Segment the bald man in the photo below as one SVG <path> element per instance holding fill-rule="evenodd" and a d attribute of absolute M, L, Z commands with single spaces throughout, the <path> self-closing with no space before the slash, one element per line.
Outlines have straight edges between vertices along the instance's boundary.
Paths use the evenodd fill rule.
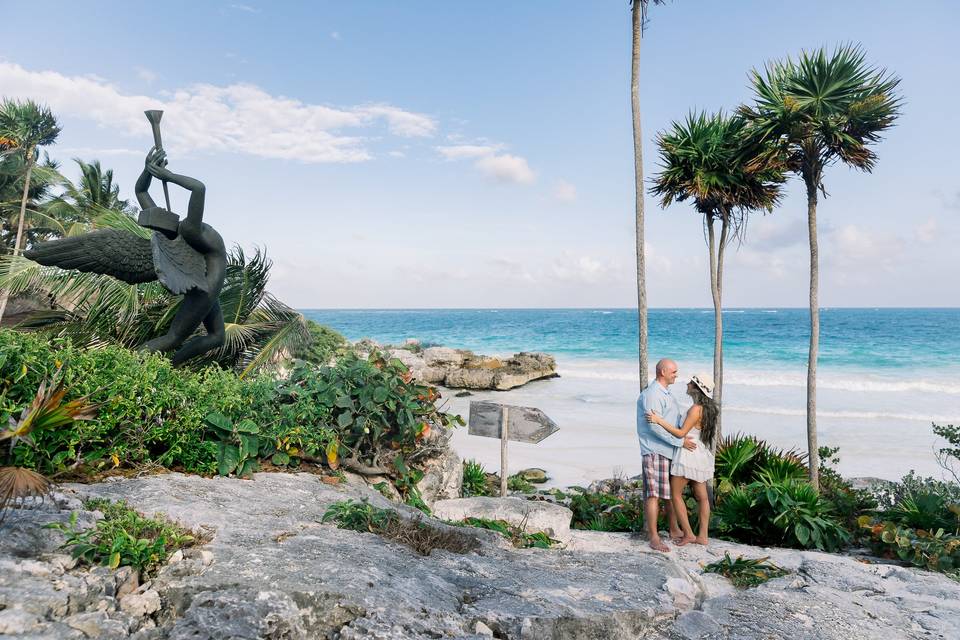
<path fill-rule="evenodd" d="M 666 552 L 670 549 L 660 538 L 657 525 L 657 519 L 660 508 L 660 500 L 666 501 L 669 520 L 670 534 L 673 539 L 681 537 L 681 531 L 671 505 L 670 470 L 672 460 L 682 446 L 692 450 L 697 447 L 691 438 L 682 439 L 673 436 L 658 424 L 646 420 L 647 413 L 652 410 L 667 421 L 680 427 L 682 416 L 679 404 L 668 388 L 677 379 L 678 367 L 676 361 L 664 358 L 656 364 L 656 378 L 639 396 L 637 406 L 637 431 L 642 457 L 645 523 L 651 548 L 658 551 Z"/>

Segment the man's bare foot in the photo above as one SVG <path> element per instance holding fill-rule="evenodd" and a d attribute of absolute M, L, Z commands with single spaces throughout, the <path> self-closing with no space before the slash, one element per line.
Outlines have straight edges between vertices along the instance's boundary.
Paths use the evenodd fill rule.
<path fill-rule="evenodd" d="M 656 551 L 665 552 L 665 553 L 670 551 L 669 547 L 665 544 L 658 538 L 650 541 L 650 547 Z"/>
<path fill-rule="evenodd" d="M 672 541 L 676 542 L 684 537 L 684 533 L 679 529 L 675 530 L 671 530 L 669 536 Z"/>
<path fill-rule="evenodd" d="M 683 546 L 690 543 L 697 541 L 699 539 L 695 536 L 691 536 L 685 535 L 674 543 L 678 546 Z"/>
<path fill-rule="evenodd" d="M 699 536 L 694 539 L 690 541 L 700 545 L 707 546 L 708 544 L 708 538 L 704 537 L 699 537 Z"/>

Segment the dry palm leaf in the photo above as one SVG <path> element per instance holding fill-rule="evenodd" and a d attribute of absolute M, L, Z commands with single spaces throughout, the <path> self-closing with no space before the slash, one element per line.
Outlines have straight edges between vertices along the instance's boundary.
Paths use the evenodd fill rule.
<path fill-rule="evenodd" d="M 19 467 L 0 467 L 0 523 L 2 523 L 9 509 L 22 507 L 28 498 L 38 498 L 42 500 L 50 492 L 50 483 L 47 478 L 31 470 Z"/>

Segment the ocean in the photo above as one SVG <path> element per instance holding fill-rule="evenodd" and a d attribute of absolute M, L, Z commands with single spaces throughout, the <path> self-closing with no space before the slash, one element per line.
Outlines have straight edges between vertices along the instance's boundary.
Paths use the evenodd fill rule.
<path fill-rule="evenodd" d="M 507 355 L 521 351 L 543 351 L 556 356 L 561 378 L 533 383 L 507 393 L 480 393 L 468 398 L 449 398 L 448 409 L 466 416 L 470 400 L 486 399 L 541 408 L 557 422 L 561 431 L 538 445 L 511 444 L 511 471 L 528 465 L 546 468 L 556 484 L 581 484 L 617 473 L 633 476 L 640 471 L 635 432 L 635 402 L 638 391 L 636 310 L 626 309 L 512 309 L 432 310 L 303 310 L 307 317 L 336 329 L 352 340 L 368 337 L 383 343 L 399 344 L 408 338 L 493 355 Z M 933 455 L 938 443 L 931 430 L 931 423 L 960 423 L 960 309 L 830 309 L 822 309 L 818 382 L 818 432 L 821 445 L 840 447 L 840 471 L 848 476 L 873 476 L 896 480 L 912 469 L 924 475 L 943 476 Z M 724 312 L 725 343 L 724 431 L 752 433 L 780 447 L 805 450 L 806 365 L 809 329 L 806 309 L 729 309 Z M 678 361 L 681 376 L 673 391 L 682 402 L 685 376 L 701 371 L 712 373 L 713 309 L 652 309 L 649 314 L 651 368 L 661 356 Z M 463 428 L 454 435 L 454 444 L 463 456 L 477 458 L 491 469 L 499 467 L 499 446 L 495 441 L 469 436 Z"/>

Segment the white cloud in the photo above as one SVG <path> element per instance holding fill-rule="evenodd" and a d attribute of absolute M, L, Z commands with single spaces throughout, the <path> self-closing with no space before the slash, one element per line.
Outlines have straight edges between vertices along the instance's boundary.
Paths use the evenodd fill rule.
<path fill-rule="evenodd" d="M 916 227 L 915 234 L 917 240 L 925 244 L 933 243 L 936 239 L 939 231 L 939 226 L 937 220 L 931 217 L 925 222 Z"/>
<path fill-rule="evenodd" d="M 461 144 L 457 145 L 435 147 L 437 151 L 448 160 L 475 159 L 474 167 L 487 176 L 501 182 L 509 182 L 521 184 L 529 184 L 534 182 L 536 177 L 525 158 L 500 152 L 506 147 L 501 144 Z"/>
<path fill-rule="evenodd" d="M 553 194 L 556 199 L 562 202 L 572 202 L 576 200 L 577 196 L 577 191 L 575 186 L 568 182 L 560 180 L 556 183 Z"/>
<path fill-rule="evenodd" d="M 260 10 L 256 8 L 249 5 L 243 4 L 236 3 L 228 5 L 228 8 L 249 13 L 260 13 Z"/>
<path fill-rule="evenodd" d="M 341 40 L 341 35 L 338 31 L 334 31 L 330 33 L 330 37 L 335 40 Z"/>
<path fill-rule="evenodd" d="M 865 268 L 868 274 L 878 265 L 886 270 L 893 270 L 899 262 L 903 251 L 903 240 L 892 234 L 876 232 L 852 224 L 848 224 L 825 234 L 828 247 L 827 259 L 832 260 L 845 269 Z"/>
<path fill-rule="evenodd" d="M 522 184 L 534 183 L 535 175 L 524 158 L 507 154 L 482 157 L 474 164 L 481 172 L 501 182 L 510 182 Z"/>
<path fill-rule="evenodd" d="M 362 130 L 385 125 L 390 134 L 401 137 L 424 137 L 433 135 L 437 126 L 431 117 L 383 104 L 373 104 L 342 108 L 305 103 L 292 98 L 271 95 L 259 87 L 248 84 L 216 85 L 198 84 L 175 90 L 162 100 L 151 96 L 126 94 L 102 79 L 83 76 L 66 76 L 53 71 L 34 72 L 12 63 L 0 63 L 0 84 L 5 95 L 27 96 L 47 104 L 59 115 L 89 119 L 103 126 L 149 140 L 150 131 L 142 112 L 148 109 L 164 109 L 163 132 L 174 152 L 194 151 L 242 153 L 261 157 L 292 159 L 315 163 L 330 162 L 336 163 L 365 161 L 373 157 L 363 137 L 341 134 L 344 129 Z"/>
<path fill-rule="evenodd" d="M 91 157 L 96 158 L 102 156 L 119 156 L 126 155 L 142 157 L 144 154 L 144 150 L 139 150 L 124 148 L 105 148 L 83 147 L 59 147 L 58 145 L 57 150 L 58 155 L 74 157 L 78 157 L 82 159 Z"/>
<path fill-rule="evenodd" d="M 484 145 L 462 144 L 464 145 L 440 146 L 436 150 L 448 160 L 471 159 L 479 158 L 494 155 L 503 148 L 503 145 Z"/>

